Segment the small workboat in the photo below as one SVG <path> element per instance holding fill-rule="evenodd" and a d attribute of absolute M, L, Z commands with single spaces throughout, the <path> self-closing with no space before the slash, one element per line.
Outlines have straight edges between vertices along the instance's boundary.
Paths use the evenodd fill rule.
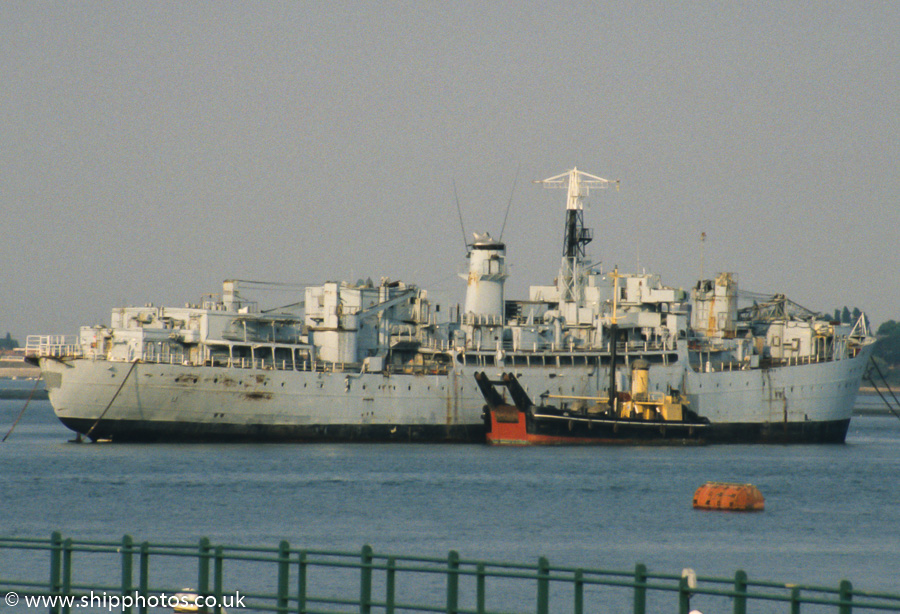
<path fill-rule="evenodd" d="M 500 380 L 491 380 L 485 372 L 475 372 L 475 378 L 486 402 L 484 415 L 487 443 L 495 445 L 516 445 L 705 444 L 704 433 L 709 424 L 709 419 L 700 417 L 688 407 L 687 401 L 677 389 L 664 392 L 650 392 L 648 379 L 649 365 L 644 360 L 635 360 L 631 366 L 631 392 L 617 392 L 613 379 L 606 395 L 585 396 L 541 394 L 539 405 L 533 402 L 513 373 L 502 373 Z M 507 402 L 505 392 L 509 393 L 512 403 Z M 504 394 L 499 393 L 497 387 L 504 389 Z"/>

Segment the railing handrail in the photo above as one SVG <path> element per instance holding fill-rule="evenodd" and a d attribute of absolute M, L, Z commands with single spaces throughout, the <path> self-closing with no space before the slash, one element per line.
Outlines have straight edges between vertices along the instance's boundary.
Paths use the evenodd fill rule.
<path fill-rule="evenodd" d="M 83 349 L 77 337 L 62 335 L 30 335 L 26 337 L 25 357 L 40 358 L 44 357 L 63 358 L 78 357 L 83 355 Z"/>
<path fill-rule="evenodd" d="M 857 590 L 846 580 L 834 587 L 751 580 L 739 569 L 732 578 L 696 576 L 696 587 L 682 575 L 650 572 L 640 563 L 632 570 L 610 570 L 551 565 L 543 556 L 535 564 L 463 559 L 453 550 L 443 557 L 375 553 L 368 545 L 355 551 L 292 548 L 286 541 L 275 547 L 212 544 L 206 537 L 193 544 L 136 542 L 128 534 L 119 541 L 65 539 L 56 531 L 47 539 L 0 536 L 0 552 L 6 561 L 12 553 L 42 551 L 49 554 L 49 582 L 34 581 L 33 577 L 11 580 L 9 568 L 0 573 L 0 591 L 19 591 L 19 596 L 80 597 L 104 591 L 104 596 L 150 596 L 181 590 L 186 584 L 176 587 L 151 584 L 150 571 L 166 568 L 150 559 L 172 558 L 197 560 L 197 574 L 184 582 L 197 582 L 195 594 L 219 598 L 235 589 L 245 596 L 242 611 L 309 612 L 308 604 L 358 606 L 360 612 L 423 611 L 486 614 L 487 579 L 521 583 L 515 594 L 535 612 L 547 613 L 550 599 L 571 603 L 573 612 L 608 610 L 613 606 L 588 599 L 610 599 L 609 592 L 585 591 L 592 587 L 607 587 L 632 593 L 634 614 L 646 614 L 647 593 L 669 594 L 679 612 L 687 614 L 692 597 L 731 598 L 735 614 L 746 612 L 748 602 L 778 602 L 788 604 L 793 612 L 803 604 L 831 607 L 840 614 L 864 611 L 900 611 L 900 594 Z M 242 577 L 232 571 L 242 563 L 269 565 L 276 592 L 244 592 L 224 581 Z M 72 583 L 77 562 L 86 560 L 79 555 L 88 555 L 92 566 L 102 554 L 119 561 L 117 565 L 106 565 L 110 575 L 100 584 Z M 342 596 L 327 595 L 313 581 L 324 576 L 312 570 L 349 570 L 353 579 L 339 589 Z M 421 590 L 419 595 L 399 594 L 398 587 L 410 588 L 410 581 L 398 582 L 397 577 L 436 577 L 445 591 Z M 475 598 L 475 609 L 460 605 Z M 224 575 L 226 565 L 231 573 Z M 37 577 L 48 577 L 41 571 Z"/>

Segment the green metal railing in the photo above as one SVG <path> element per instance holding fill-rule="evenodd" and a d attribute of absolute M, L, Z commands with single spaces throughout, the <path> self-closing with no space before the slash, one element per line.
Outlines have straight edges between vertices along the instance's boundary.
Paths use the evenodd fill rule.
<path fill-rule="evenodd" d="M 678 575 L 650 573 L 642 563 L 628 572 L 553 566 L 543 556 L 533 565 L 461 559 L 455 551 L 439 558 L 377 554 L 368 545 L 356 552 L 291 548 L 285 541 L 276 548 L 214 545 L 205 537 L 195 544 L 137 543 L 127 535 L 117 542 L 72 540 L 55 531 L 49 539 L 0 538 L 0 597 L 8 608 L 21 606 L 59 613 L 79 611 L 155 612 L 164 607 L 171 612 L 175 598 L 200 598 L 201 611 L 215 612 L 219 603 L 228 611 L 324 614 L 355 612 L 363 613 L 440 612 L 457 614 L 581 612 L 688 612 L 693 608 L 708 612 L 838 612 L 900 612 L 900 595 L 856 590 L 848 580 L 832 587 L 752 581 L 740 570 L 731 578 L 696 577 L 690 572 Z"/>

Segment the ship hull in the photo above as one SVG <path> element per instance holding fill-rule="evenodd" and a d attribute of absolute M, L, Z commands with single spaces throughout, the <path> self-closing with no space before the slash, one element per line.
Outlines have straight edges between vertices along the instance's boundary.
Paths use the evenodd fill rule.
<path fill-rule="evenodd" d="M 327 442 L 485 442 L 484 400 L 474 380 L 475 366 L 460 365 L 444 374 L 368 373 L 288 371 L 143 363 L 131 363 L 89 359 L 59 360 L 44 358 L 40 362 L 54 411 L 65 426 L 90 438 L 118 441 Z M 663 439 L 711 443 L 836 443 L 844 440 L 870 349 L 868 345 L 853 358 L 816 364 L 730 372 L 698 373 L 684 367 L 686 360 L 651 368 L 651 379 L 657 389 L 680 388 L 693 412 L 710 423 L 707 428 L 683 435 L 671 427 L 663 438 L 644 426 L 638 432 L 619 426 L 612 434 L 577 437 L 564 433 L 537 433 L 554 439 L 551 443 L 645 443 Z M 528 394 L 535 398 L 545 392 L 564 395 L 596 394 L 608 379 L 607 367 L 530 367 L 515 368 Z M 497 378 L 510 367 L 500 364 L 476 367 Z"/>
<path fill-rule="evenodd" d="M 480 406 L 470 383 L 457 376 L 428 374 L 387 376 L 379 373 L 304 372 L 137 363 L 132 370 L 130 363 L 83 360 L 66 361 L 42 360 L 41 364 L 53 409 L 64 426 L 91 439 L 130 442 L 484 442 L 484 430 Z"/>

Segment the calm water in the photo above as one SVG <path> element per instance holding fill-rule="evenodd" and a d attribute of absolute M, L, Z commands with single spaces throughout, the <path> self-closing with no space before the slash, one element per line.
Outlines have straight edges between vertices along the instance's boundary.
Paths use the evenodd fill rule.
<path fill-rule="evenodd" d="M 545 554 L 552 563 L 623 569 L 643 561 L 652 571 L 677 573 L 691 566 L 700 574 L 727 576 L 742 568 L 753 578 L 834 585 L 846 577 L 859 588 L 900 591 L 900 420 L 890 416 L 860 416 L 853 419 L 847 444 L 826 446 L 714 446 L 699 448 L 491 448 L 475 445 L 80 445 L 67 443 L 72 434 L 57 422 L 47 401 L 34 402 L 8 441 L 0 446 L 0 515 L 3 535 L 46 537 L 55 529 L 77 539 L 118 539 L 127 532 L 137 540 L 194 542 L 203 535 L 219 543 L 274 545 L 283 538 L 296 546 L 356 550 L 368 542 L 378 551 L 441 556 L 453 548 L 464 557 L 530 562 Z M 753 482 L 766 497 L 765 513 L 737 514 L 696 511 L 691 506 L 693 491 L 706 480 Z M 23 400 L 0 400 L 0 429 L 4 434 L 22 407 Z"/>

